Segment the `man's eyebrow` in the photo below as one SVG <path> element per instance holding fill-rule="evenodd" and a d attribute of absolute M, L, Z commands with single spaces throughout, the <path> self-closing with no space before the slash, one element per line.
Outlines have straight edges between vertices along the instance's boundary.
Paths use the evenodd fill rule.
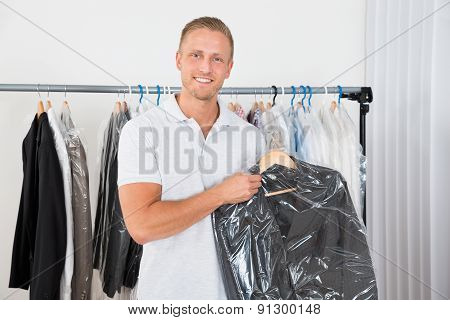
<path fill-rule="evenodd" d="M 202 50 L 192 49 L 194 50 L 191 50 L 191 52 L 204 54 L 203 53 L 205 52 Z M 211 55 L 216 56 L 222 56 L 225 54 L 221 53 L 214 53 Z"/>

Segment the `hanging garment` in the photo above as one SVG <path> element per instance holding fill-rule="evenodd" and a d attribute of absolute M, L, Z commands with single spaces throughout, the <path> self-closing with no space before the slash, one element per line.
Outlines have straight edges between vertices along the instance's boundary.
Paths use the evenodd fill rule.
<path fill-rule="evenodd" d="M 95 230 L 95 235 L 96 243 L 94 255 L 95 267 L 99 270 L 102 277 L 103 286 L 103 290 L 111 299 L 118 291 L 120 294 L 121 286 L 133 287 L 136 283 L 139 272 L 140 260 L 142 253 L 142 248 L 132 240 L 126 228 L 117 194 L 117 154 L 120 135 L 123 127 L 130 117 L 130 113 L 121 111 L 113 114 L 105 134 L 105 141 L 102 153 L 101 173 Z"/>
<path fill-rule="evenodd" d="M 252 125 L 253 123 L 254 115 L 256 110 L 258 109 L 258 105 L 256 101 L 255 101 L 247 116 L 247 122 L 251 123 Z"/>
<path fill-rule="evenodd" d="M 9 287 L 14 288 L 30 289 L 30 299 L 60 299 L 60 282 L 65 263 L 67 237 L 66 232 L 66 213 L 64 199 L 64 188 L 63 178 L 52 132 L 48 120 L 48 116 L 45 112 L 34 120 L 32 126 L 23 143 L 24 176 L 21 199 L 14 241 L 10 280 Z"/>
<path fill-rule="evenodd" d="M 282 150 L 288 152 L 289 146 L 286 141 L 288 140 L 286 136 L 290 133 L 287 132 L 287 127 L 283 126 L 278 116 L 278 114 L 274 113 L 272 109 L 268 109 L 261 115 L 262 129 L 265 138 L 266 146 L 267 150 L 271 150 L 275 149 Z"/>
<path fill-rule="evenodd" d="M 290 124 L 286 122 L 288 113 L 289 110 L 281 103 L 278 103 L 270 107 L 269 111 L 272 112 L 273 116 L 272 120 L 269 120 L 277 123 L 272 126 L 275 126 L 282 132 L 281 136 L 283 140 L 282 145 L 283 143 L 284 149 L 287 153 L 291 154 L 291 128 Z M 265 126 L 267 127 L 267 122 L 268 118 L 266 118 L 263 113 L 263 117 L 265 118 L 266 122 Z M 268 104 L 272 105 L 270 102 Z"/>
<path fill-rule="evenodd" d="M 345 177 L 349 183 L 350 187 L 351 195 L 360 218 L 362 209 L 361 204 L 361 184 L 360 180 L 361 154 L 360 145 L 357 137 L 357 133 L 356 128 L 353 122 L 347 112 L 343 104 L 340 105 L 342 106 L 338 108 L 335 113 L 337 117 L 340 117 L 342 125 L 345 131 L 345 140 L 347 144 L 347 155 L 346 160 L 348 164 L 348 169 L 349 176 Z"/>
<path fill-rule="evenodd" d="M 72 180 L 70 163 L 63 135 L 66 130 L 61 120 L 61 114 L 60 109 L 55 109 L 58 107 L 53 107 L 48 109 L 47 113 L 50 126 L 53 134 L 56 150 L 63 176 L 64 198 L 66 214 L 66 231 L 67 237 L 66 254 L 64 272 L 61 278 L 61 282 L 60 299 L 65 300 L 71 300 L 71 285 L 74 268 L 74 243 L 73 230 L 72 193 Z"/>
<path fill-rule="evenodd" d="M 350 197 L 346 182 L 337 171 L 293 159 L 297 166 L 296 170 L 275 164 L 262 173 L 262 188 L 248 201 L 238 204 L 221 206 L 212 214 L 212 219 L 218 254 L 229 299 L 377 299 L 377 289 L 373 267 L 366 239 L 365 227 L 360 223 Z M 268 197 L 264 194 L 296 187 L 294 191 Z M 250 169 L 250 173 L 259 173 L 259 166 L 255 165 Z"/>
<path fill-rule="evenodd" d="M 312 118 L 315 134 L 317 138 L 317 163 L 312 163 L 312 164 L 329 167 L 328 165 L 328 161 L 330 150 L 330 144 L 321 119 L 322 107 L 319 105 L 312 108 L 310 113 Z"/>
<path fill-rule="evenodd" d="M 101 263 L 104 259 L 103 254 L 106 250 L 106 234 L 105 236 L 106 225 L 109 225 L 109 221 L 106 221 L 107 215 L 104 214 L 106 205 L 105 201 L 109 191 L 107 187 L 107 177 L 109 160 L 109 156 L 113 134 L 113 124 L 115 120 L 114 112 L 112 113 L 106 129 L 104 132 L 103 142 L 100 164 L 100 174 L 98 196 L 95 221 L 94 238 L 94 255 L 93 266 L 95 269 L 102 270 Z"/>
<path fill-rule="evenodd" d="M 234 113 L 237 114 L 240 118 L 245 119 L 245 112 L 241 105 L 238 103 L 235 104 L 235 109 Z"/>
<path fill-rule="evenodd" d="M 84 147 L 73 122 L 70 116 L 70 112 L 68 108 L 63 108 L 62 115 L 62 121 L 66 127 L 65 141 L 71 167 L 72 187 L 72 206 L 74 229 L 74 269 L 71 286 L 72 290 L 71 298 L 75 300 L 85 300 L 90 299 L 91 284 L 93 269 L 93 257 L 92 230 L 91 211 L 89 191 L 89 176 L 86 153 Z"/>
<path fill-rule="evenodd" d="M 261 128 L 261 120 L 262 112 L 258 107 L 255 111 L 253 118 L 253 121 L 251 123 L 258 128 L 262 129 Z"/>
<path fill-rule="evenodd" d="M 339 128 L 334 120 L 330 105 L 325 102 L 324 106 L 323 106 L 321 115 L 323 127 L 329 142 L 330 151 L 328 154 L 327 166 L 338 171 L 341 166 L 341 154 L 342 150 L 339 143 L 341 135 Z"/>
<path fill-rule="evenodd" d="M 297 159 L 308 162 L 314 157 L 315 153 L 315 147 L 314 138 L 311 120 L 308 113 L 303 107 L 299 107 L 296 111 L 296 118 L 298 122 L 298 127 L 299 132 L 298 133 L 299 145 L 297 148 Z"/>
<path fill-rule="evenodd" d="M 252 124 L 258 128 L 261 128 L 261 116 L 262 112 L 260 108 L 259 109 L 259 104 L 255 101 L 247 117 L 247 122 L 248 122 Z"/>
<path fill-rule="evenodd" d="M 14 288 L 28 289 L 32 278 L 32 273 L 36 230 L 38 210 L 38 190 L 37 153 L 37 147 L 38 119 L 36 115 L 27 134 L 22 144 L 23 178 L 20 202 L 16 226 L 12 257 L 9 287 Z"/>

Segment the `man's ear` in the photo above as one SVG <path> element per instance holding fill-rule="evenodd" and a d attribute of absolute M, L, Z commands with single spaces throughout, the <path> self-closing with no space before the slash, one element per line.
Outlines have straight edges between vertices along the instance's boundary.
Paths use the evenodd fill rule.
<path fill-rule="evenodd" d="M 179 71 L 181 71 L 181 61 L 180 63 L 181 58 L 181 54 L 178 50 L 176 53 L 176 66 Z"/>
<path fill-rule="evenodd" d="M 234 61 L 232 59 L 228 64 L 228 73 L 227 71 L 226 76 L 225 78 L 228 79 L 230 75 L 233 65 Z"/>

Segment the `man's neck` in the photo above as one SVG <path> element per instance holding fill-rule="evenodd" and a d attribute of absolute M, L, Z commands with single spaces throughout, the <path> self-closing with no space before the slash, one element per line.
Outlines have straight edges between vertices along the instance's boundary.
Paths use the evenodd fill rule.
<path fill-rule="evenodd" d="M 205 138 L 218 117 L 220 112 L 217 100 L 217 95 L 210 100 L 205 101 L 199 100 L 194 97 L 185 91 L 183 89 L 176 97 L 177 102 L 180 107 L 181 111 L 189 118 L 193 118 L 199 125 L 202 130 Z"/>

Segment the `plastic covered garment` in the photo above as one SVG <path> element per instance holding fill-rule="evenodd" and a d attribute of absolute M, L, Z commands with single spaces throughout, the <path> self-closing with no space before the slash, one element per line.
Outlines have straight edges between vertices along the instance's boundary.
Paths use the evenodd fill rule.
<path fill-rule="evenodd" d="M 112 114 L 103 137 L 103 145 L 100 163 L 100 178 L 96 217 L 95 221 L 94 250 L 94 268 L 99 270 L 102 280 L 103 291 L 111 299 L 116 293 L 121 291 L 122 286 L 133 288 L 137 281 L 142 253 L 142 247 L 132 240 L 126 228 L 122 213 L 118 196 L 117 179 L 118 166 L 117 165 L 117 157 L 118 145 L 121 131 L 126 122 L 130 119 L 130 112 L 119 111 Z"/>
<path fill-rule="evenodd" d="M 61 108 L 54 106 L 48 109 L 47 113 L 50 126 L 53 136 L 56 150 L 60 164 L 61 170 L 63 177 L 64 197 L 66 216 L 66 233 L 67 237 L 66 244 L 66 254 L 64 267 L 64 271 L 61 278 L 60 289 L 60 299 L 65 300 L 71 300 L 71 282 L 74 270 L 74 250 L 73 233 L 74 229 L 73 222 L 72 197 L 72 180 L 70 163 L 64 138 L 66 129 L 61 120 Z"/>
<path fill-rule="evenodd" d="M 73 222 L 74 230 L 73 235 L 74 249 L 74 270 L 71 285 L 71 299 L 76 300 L 85 300 L 90 299 L 91 286 L 93 270 L 92 260 L 93 256 L 92 231 L 92 224 L 89 187 L 89 171 L 88 171 L 86 150 L 82 141 L 79 129 L 75 127 L 68 108 L 63 108 L 61 118 L 65 126 L 64 137 L 70 162 L 72 179 L 72 202 Z"/>
<path fill-rule="evenodd" d="M 375 275 L 366 239 L 366 230 L 358 218 L 350 196 L 347 184 L 340 173 L 334 170 L 309 164 L 292 158 L 297 166 L 294 170 L 275 163 L 262 173 L 262 187 L 250 200 L 238 204 L 221 206 L 212 215 L 212 220 L 219 260 L 221 264 L 224 281 L 229 299 L 378 299 Z M 294 188 L 296 190 L 266 197 L 266 193 L 284 190 Z M 250 169 L 250 173 L 259 173 L 259 164 Z"/>
<path fill-rule="evenodd" d="M 268 150 L 276 149 L 281 150 L 288 152 L 290 151 L 289 132 L 286 124 L 282 115 L 277 106 L 273 106 L 273 107 L 264 111 L 261 116 L 261 126 L 266 142 L 266 146 Z"/>

